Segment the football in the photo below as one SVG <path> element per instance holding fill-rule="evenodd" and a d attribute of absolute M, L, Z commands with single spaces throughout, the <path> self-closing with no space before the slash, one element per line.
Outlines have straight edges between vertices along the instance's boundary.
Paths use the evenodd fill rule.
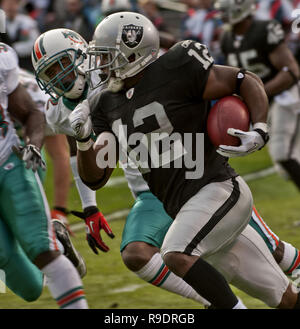
<path fill-rule="evenodd" d="M 232 128 L 239 129 L 245 131 L 249 130 L 250 121 L 250 117 L 248 109 L 245 103 L 239 98 L 235 96 L 226 96 L 215 103 L 211 109 L 208 116 L 207 125 L 207 131 L 210 139 L 214 146 L 218 147 L 220 145 L 240 146 L 240 139 L 236 137 L 227 134 L 228 128 Z"/>

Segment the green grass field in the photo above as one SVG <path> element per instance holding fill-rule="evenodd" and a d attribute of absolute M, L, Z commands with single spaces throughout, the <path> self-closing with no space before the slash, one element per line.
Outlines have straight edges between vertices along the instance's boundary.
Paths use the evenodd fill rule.
<path fill-rule="evenodd" d="M 85 240 L 84 230 L 77 232 L 73 242 L 86 260 L 88 272 L 83 281 L 87 298 L 90 308 L 105 309 L 158 309 L 177 308 L 186 309 L 203 308 L 198 304 L 191 300 L 186 299 L 145 283 L 127 269 L 122 262 L 119 251 L 124 221 L 124 217 L 111 222 L 111 226 L 116 237 L 112 241 L 104 233 L 102 236 L 111 249 L 107 254 L 102 253 L 97 256 L 90 250 Z M 253 193 L 256 207 L 272 230 L 282 239 L 300 247 L 300 228 L 294 226 L 292 222 L 300 220 L 300 194 L 291 182 L 283 179 L 276 174 L 248 182 Z M 97 193 L 98 204 L 104 214 L 110 214 L 118 210 L 130 208 L 134 202 L 126 183 L 114 187 L 106 187 Z M 49 293 L 47 287 L 38 301 L 28 304 L 8 290 L 5 294 L 0 294 L 0 309 L 35 309 L 58 308 Z M 272 165 L 266 149 L 249 156 L 230 162 L 238 172 L 243 175 L 266 168 Z M 234 288 L 236 294 L 242 298 L 248 308 L 267 308 L 263 303 Z M 48 160 L 48 171 L 45 186 L 50 205 L 52 205 L 53 193 L 51 162 Z M 73 182 L 72 184 L 69 199 L 69 209 L 80 210 L 80 200 Z M 114 171 L 114 176 L 122 175 L 122 171 L 118 169 Z M 75 223 L 81 222 L 71 215 L 70 222 Z"/>

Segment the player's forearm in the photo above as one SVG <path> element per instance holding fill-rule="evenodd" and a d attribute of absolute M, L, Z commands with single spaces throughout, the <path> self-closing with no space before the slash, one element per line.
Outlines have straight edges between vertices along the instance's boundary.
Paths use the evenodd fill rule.
<path fill-rule="evenodd" d="M 78 150 L 77 155 L 78 170 L 80 177 L 84 184 L 88 186 L 91 190 L 96 190 L 100 188 L 105 185 L 109 178 L 113 170 L 109 168 L 100 168 L 97 164 L 97 153 L 92 147 L 86 151 L 82 151 Z"/>
<path fill-rule="evenodd" d="M 267 119 L 267 115 L 269 106 L 268 98 L 262 83 L 252 76 L 247 73 L 241 86 L 240 94 L 247 106 L 250 112 L 251 121 L 253 124 L 259 122 L 266 123 Z"/>
<path fill-rule="evenodd" d="M 279 94 L 285 90 L 289 89 L 295 82 L 293 78 L 288 72 L 280 71 L 275 77 L 265 84 L 265 90 L 269 98 L 270 97 L 271 97 Z"/>
<path fill-rule="evenodd" d="M 46 122 L 45 121 L 45 117 L 43 113 L 36 109 L 31 111 L 28 116 L 27 119 L 24 124 L 25 126 L 25 138 L 27 143 L 27 140 L 29 144 L 32 144 L 36 146 L 37 146 L 40 150 L 42 146 L 44 141 L 45 127 Z"/>

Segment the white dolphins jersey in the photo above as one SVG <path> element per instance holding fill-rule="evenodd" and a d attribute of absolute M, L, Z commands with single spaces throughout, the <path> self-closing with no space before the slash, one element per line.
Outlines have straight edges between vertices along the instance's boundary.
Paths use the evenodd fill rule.
<path fill-rule="evenodd" d="M 17 87 L 19 83 L 19 73 L 18 58 L 14 50 L 10 47 L 5 44 L 0 43 L 0 165 L 2 165 L 8 158 L 12 151 L 11 149 L 13 145 L 19 145 L 19 139 L 14 128 L 14 125 L 7 110 L 8 106 L 8 97 Z"/>

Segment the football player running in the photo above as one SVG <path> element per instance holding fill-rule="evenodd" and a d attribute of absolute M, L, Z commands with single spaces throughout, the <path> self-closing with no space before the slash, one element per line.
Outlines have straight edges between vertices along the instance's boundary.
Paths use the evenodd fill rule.
<path fill-rule="evenodd" d="M 47 122 L 54 132 L 66 134 L 70 140 L 74 139 L 75 134 L 68 119 L 69 115 L 73 112 L 78 104 L 86 104 L 86 99 L 93 100 L 99 90 L 94 91 L 89 88 L 85 72 L 88 68 L 88 61 L 85 54 L 87 43 L 78 33 L 67 29 L 55 29 L 44 33 L 35 42 L 36 46 L 33 51 L 32 60 L 37 80 L 41 89 L 46 91 L 51 97 L 48 103 L 46 113 Z M 124 170 L 131 190 L 136 199 L 135 203 L 127 218 L 123 233 L 121 245 L 122 258 L 127 267 L 142 279 L 154 285 L 202 303 L 207 304 L 188 284 L 168 270 L 159 254 L 159 250 L 166 232 L 172 221 L 170 217 L 166 214 L 160 201 L 150 193 L 148 186 L 137 169 L 128 168 Z M 83 204 L 86 223 L 88 226 L 91 221 L 95 221 L 95 216 L 88 214 L 89 207 L 96 206 L 96 199 L 95 192 L 87 187 L 81 180 L 77 171 L 76 148 L 76 142 L 74 155 L 71 161 L 74 176 Z M 100 236 L 100 231 L 103 227 L 100 222 L 95 231 L 89 228 L 87 238 L 89 244 L 94 252 L 98 253 L 97 248 L 105 252 L 109 249 Z M 44 52 L 44 56 L 37 60 L 36 51 L 38 45 L 42 45 Z M 83 81 L 83 87 L 77 82 L 75 77 Z M 79 85 L 80 91 L 76 92 L 76 85 Z M 69 76 L 71 77 L 69 86 L 67 82 Z M 83 216 L 77 212 L 72 212 L 79 216 Z"/>
<path fill-rule="evenodd" d="M 19 74 L 18 59 L 14 50 L 5 44 L 1 43 L 0 48 L 0 82 L 1 86 L 0 105 L 0 243 L 0 267 L 6 274 L 7 284 L 10 289 L 26 300 L 31 301 L 38 298 L 42 290 L 42 274 L 33 267 L 33 263 L 47 278 L 47 284 L 50 291 L 60 308 L 88 308 L 82 286 L 82 282 L 73 264 L 63 255 L 59 252 L 50 216 L 48 204 L 37 172 L 38 167 L 46 168 L 40 153 L 44 135 L 45 121 L 44 114 L 37 109 L 36 105 L 19 81 Z M 20 121 L 24 127 L 26 144 L 21 146 L 12 121 L 11 117 Z"/>
<path fill-rule="evenodd" d="M 285 35 L 280 23 L 274 20 L 256 20 L 253 15 L 255 11 L 255 0 L 244 0 L 239 2 L 231 0 L 217 0 L 214 6 L 219 10 L 224 21 L 228 23 L 229 27 L 224 33 L 221 42 L 221 48 L 226 58 L 227 65 L 241 67 L 254 73 L 260 77 L 264 84 L 265 90 L 271 104 L 269 114 L 270 118 L 270 141 L 269 148 L 270 154 L 277 167 L 282 167 L 288 174 L 296 186 L 300 189 L 300 156 L 299 152 L 300 148 L 300 117 L 299 113 L 300 105 L 300 92 L 298 83 L 299 77 L 299 67 L 292 53 L 285 42 Z M 225 148 L 224 155 L 231 156 L 233 155 L 230 148 Z"/>
<path fill-rule="evenodd" d="M 254 130 L 240 135 L 242 146 L 237 148 L 240 155 L 246 155 L 264 146 L 267 141 L 266 119 L 268 108 L 268 100 L 260 81 L 253 74 L 244 74 L 238 69 L 215 65 L 205 46 L 189 40 L 179 43 L 158 59 L 159 39 L 157 31 L 151 22 L 141 14 L 123 12 L 109 16 L 98 25 L 88 51 L 91 58 L 89 73 L 101 73 L 102 80 L 98 87 L 107 83 L 107 88 L 99 96 L 97 108 L 93 110 L 90 121 L 87 103 L 83 102 L 70 115 L 70 121 L 77 139 L 79 173 L 83 181 L 95 190 L 106 184 L 115 166 L 100 166 L 103 159 L 95 158 L 107 147 L 117 152 L 114 138 L 117 137 L 119 144 L 125 146 L 125 152 L 133 151 L 126 138 L 137 132 L 145 138 L 139 141 L 143 144 L 154 133 L 189 132 L 206 134 L 206 120 L 209 109 L 209 100 L 216 99 L 235 93 L 242 96 L 250 111 Z M 234 285 L 274 307 L 285 308 L 299 307 L 299 298 L 274 260 L 260 236 L 248 225 L 252 210 L 252 197 L 249 188 L 227 163 L 227 159 L 218 154 L 208 138 L 204 138 L 204 175 L 196 179 L 186 179 L 188 167 L 179 168 L 171 161 L 165 168 L 149 166 L 143 176 L 153 193 L 162 201 L 167 212 L 174 220 L 166 233 L 161 249 L 164 261 L 171 271 L 181 277 L 216 308 L 245 308 L 233 293 L 221 273 Z M 98 137 L 95 145 L 91 135 L 91 126 Z M 140 163 L 136 157 L 136 165 L 142 169 L 146 163 Z M 186 152 L 195 154 L 195 144 Z M 259 274 L 252 268 L 259 269 Z"/>

